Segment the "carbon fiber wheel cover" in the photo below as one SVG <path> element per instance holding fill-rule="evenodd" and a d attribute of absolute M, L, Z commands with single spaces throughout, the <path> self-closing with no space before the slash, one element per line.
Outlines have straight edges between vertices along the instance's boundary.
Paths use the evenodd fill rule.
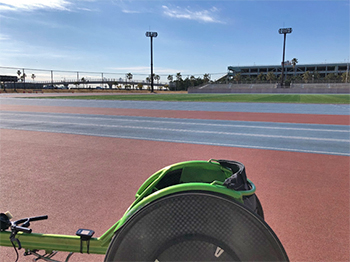
<path fill-rule="evenodd" d="M 136 212 L 127 222 L 111 242 L 104 261 L 227 261 L 288 261 L 288 258 L 279 240 L 269 226 L 257 216 L 240 204 L 220 196 L 205 192 L 187 192 L 167 196 L 151 203 Z"/>

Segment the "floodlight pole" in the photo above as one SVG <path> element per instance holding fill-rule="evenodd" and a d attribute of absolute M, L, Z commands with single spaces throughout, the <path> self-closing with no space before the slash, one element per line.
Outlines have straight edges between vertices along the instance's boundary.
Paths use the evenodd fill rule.
<path fill-rule="evenodd" d="M 150 37 L 151 54 L 151 78 L 150 76 L 151 80 L 151 91 L 153 94 L 154 89 L 154 85 L 153 68 L 153 37 L 157 37 L 157 32 L 146 32 L 146 37 Z"/>
<path fill-rule="evenodd" d="M 286 38 L 286 34 L 288 34 L 292 32 L 292 28 L 282 28 L 280 29 L 279 30 L 279 34 L 284 34 L 283 52 L 282 64 L 282 68 L 281 83 L 281 87 L 283 87 L 284 77 L 284 71 L 285 55 L 285 46 Z"/>

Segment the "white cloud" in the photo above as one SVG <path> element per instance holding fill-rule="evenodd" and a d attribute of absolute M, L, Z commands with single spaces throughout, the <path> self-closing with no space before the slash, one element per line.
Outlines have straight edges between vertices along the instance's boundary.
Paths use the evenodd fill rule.
<path fill-rule="evenodd" d="M 64 10 L 68 10 L 68 7 L 71 3 L 65 0 L 0 0 L 0 11 L 6 10 L 11 11 L 26 10 L 28 11 L 38 9 L 51 9 Z"/>
<path fill-rule="evenodd" d="M 83 11 L 92 12 L 97 11 L 92 9 L 86 8 L 76 8 L 79 10 Z"/>
<path fill-rule="evenodd" d="M 131 14 L 135 14 L 142 13 L 140 11 L 132 10 L 127 10 L 125 9 L 121 11 L 124 13 Z"/>
<path fill-rule="evenodd" d="M 0 41 L 6 41 L 11 39 L 6 35 L 0 33 Z"/>
<path fill-rule="evenodd" d="M 221 21 L 216 19 L 214 15 L 214 13 L 218 11 L 217 7 L 212 7 L 210 10 L 192 11 L 186 8 L 187 9 L 181 9 L 180 7 L 172 8 L 164 5 L 162 6 L 163 10 L 163 14 L 169 17 L 180 19 L 184 19 L 193 20 L 201 22 L 212 23 L 222 23 Z"/>

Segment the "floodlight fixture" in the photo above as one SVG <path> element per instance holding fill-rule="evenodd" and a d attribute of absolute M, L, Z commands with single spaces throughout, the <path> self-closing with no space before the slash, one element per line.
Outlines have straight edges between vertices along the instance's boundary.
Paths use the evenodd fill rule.
<path fill-rule="evenodd" d="M 154 90 L 154 83 L 153 66 L 153 37 L 157 37 L 158 35 L 158 33 L 156 32 L 152 32 L 148 31 L 147 33 L 146 31 L 146 37 L 150 37 L 151 54 L 151 78 L 150 76 L 151 80 L 151 92 L 155 91 Z"/>
<path fill-rule="evenodd" d="M 292 33 L 292 28 L 280 28 L 279 31 L 280 34 L 287 34 Z"/>
<path fill-rule="evenodd" d="M 158 35 L 158 33 L 156 32 L 146 32 L 146 36 L 149 37 L 157 37 Z"/>
<path fill-rule="evenodd" d="M 283 50 L 282 67 L 281 83 L 281 87 L 283 87 L 284 77 L 284 71 L 285 55 L 285 48 L 286 38 L 286 34 L 288 34 L 292 33 L 292 28 L 280 28 L 278 32 L 280 33 L 278 34 L 283 34 L 284 36 Z"/>

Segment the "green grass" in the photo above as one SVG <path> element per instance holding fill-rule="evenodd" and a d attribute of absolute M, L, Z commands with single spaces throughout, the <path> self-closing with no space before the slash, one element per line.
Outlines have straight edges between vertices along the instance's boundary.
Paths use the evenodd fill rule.
<path fill-rule="evenodd" d="M 231 102 L 274 103 L 307 103 L 330 104 L 350 104 L 350 94 L 134 94 L 130 95 L 104 95 L 72 96 L 66 96 L 48 97 L 46 98 L 67 99 L 103 100 L 126 100 L 149 101 L 160 101 L 205 102 Z"/>

